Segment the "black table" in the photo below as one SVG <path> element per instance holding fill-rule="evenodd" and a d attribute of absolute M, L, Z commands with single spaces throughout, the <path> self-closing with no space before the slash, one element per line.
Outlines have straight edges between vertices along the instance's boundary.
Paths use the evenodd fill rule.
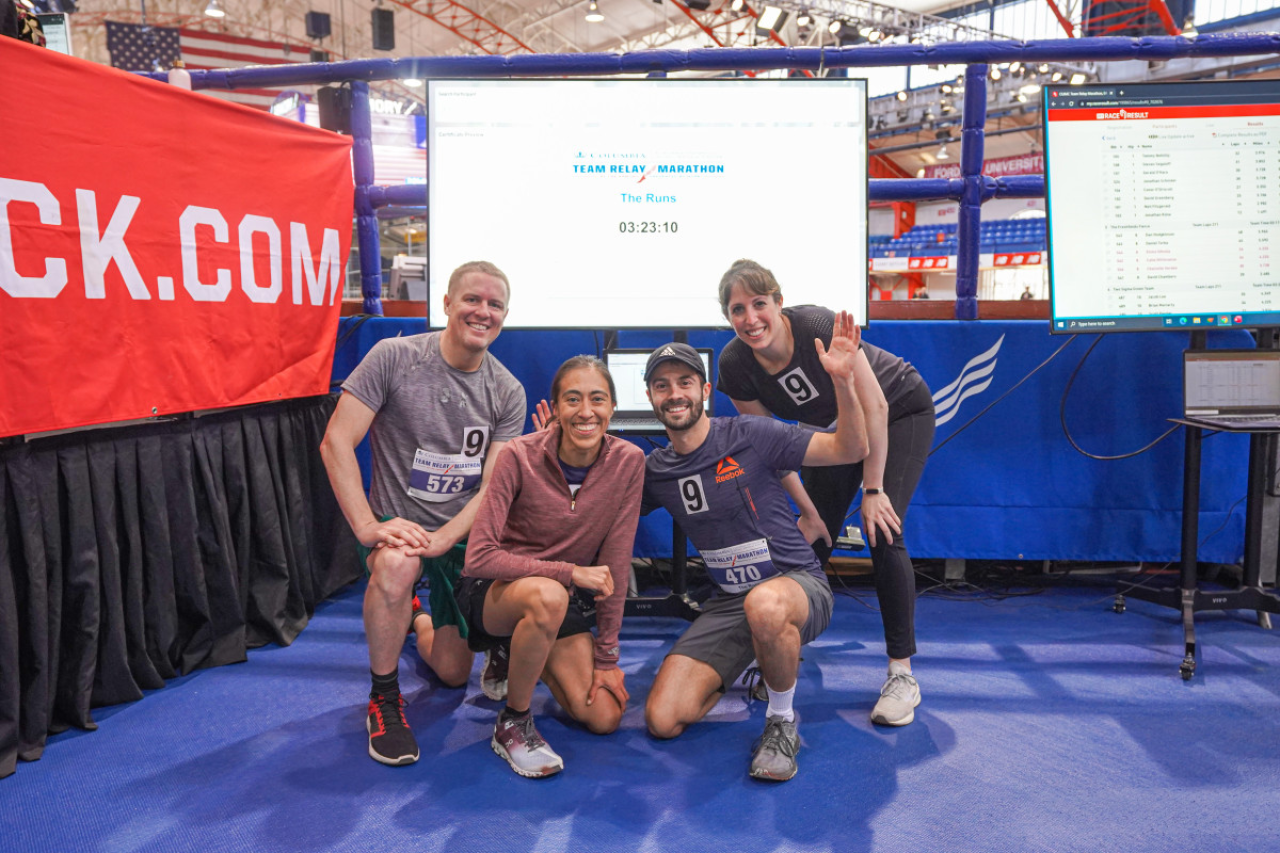
<path fill-rule="evenodd" d="M 1261 430 L 1244 427 L 1225 427 L 1219 431 L 1250 433 L 1243 568 L 1241 588 L 1233 590 L 1202 591 L 1197 584 L 1198 515 L 1201 474 L 1201 445 L 1204 429 L 1197 424 L 1181 419 L 1169 419 L 1185 426 L 1183 494 L 1181 535 L 1181 580 L 1178 588 L 1151 588 L 1133 586 L 1117 594 L 1114 610 L 1124 612 L 1126 596 L 1181 610 L 1185 644 L 1185 656 L 1179 668 L 1183 680 L 1189 680 L 1194 675 L 1196 646 L 1194 614 L 1199 611 L 1254 610 L 1262 627 L 1271 628 L 1269 613 L 1280 613 L 1280 598 L 1275 593 L 1261 589 L 1260 581 L 1263 505 L 1266 482 L 1266 435 L 1280 431 L 1272 429 Z"/>

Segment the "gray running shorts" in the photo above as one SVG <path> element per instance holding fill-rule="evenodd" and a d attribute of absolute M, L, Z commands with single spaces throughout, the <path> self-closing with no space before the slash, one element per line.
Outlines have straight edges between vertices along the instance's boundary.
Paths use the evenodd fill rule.
<path fill-rule="evenodd" d="M 673 646 L 668 654 L 679 654 L 705 663 L 712 667 L 722 679 L 721 690 L 725 690 L 738 679 L 756 656 L 744 607 L 746 594 L 714 596 L 702 605 L 702 612 Z M 833 609 L 833 595 L 827 583 L 806 571 L 796 571 L 783 575 L 801 585 L 809 601 L 809 616 L 801 632 L 801 645 L 811 643 L 828 627 Z"/>

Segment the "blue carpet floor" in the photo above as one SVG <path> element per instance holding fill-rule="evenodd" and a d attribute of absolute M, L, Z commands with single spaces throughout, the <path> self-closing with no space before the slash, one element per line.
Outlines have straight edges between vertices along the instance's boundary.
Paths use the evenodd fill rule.
<path fill-rule="evenodd" d="M 624 666 L 633 700 L 618 734 L 597 738 L 564 721 L 541 686 L 534 702 L 542 733 L 566 760 L 566 772 L 544 781 L 518 778 L 487 745 L 497 706 L 478 691 L 478 665 L 466 689 L 448 690 L 431 680 L 407 645 L 401 677 L 424 758 L 411 767 L 386 768 L 368 759 L 363 725 L 367 668 L 357 586 L 325 604 L 294 646 L 253 651 L 248 663 L 188 675 L 132 704 L 97 711 L 100 730 L 52 738 L 43 758 L 0 782 L 0 850 L 26 853 L 76 851 L 399 851 L 742 851 L 1280 851 L 1273 815 L 1280 790 L 1280 635 L 1258 628 L 1249 613 L 1200 614 L 1201 662 L 1192 682 L 1180 680 L 1181 633 L 1175 612 L 1132 600 L 1126 614 L 1113 614 L 1107 588 L 1052 589 L 1036 596 L 980 601 L 922 597 L 918 608 L 919 654 L 914 663 L 925 696 L 912 726 L 885 730 L 867 720 L 884 675 L 883 642 L 873 596 L 839 597 L 832 628 L 806 652 L 797 693 L 804 744 L 797 778 L 780 786 L 746 778 L 748 751 L 763 725 L 764 707 L 735 686 L 706 721 L 675 741 L 655 742 L 643 730 L 642 702 L 664 652 L 683 623 L 631 619 L 624 627 Z"/>

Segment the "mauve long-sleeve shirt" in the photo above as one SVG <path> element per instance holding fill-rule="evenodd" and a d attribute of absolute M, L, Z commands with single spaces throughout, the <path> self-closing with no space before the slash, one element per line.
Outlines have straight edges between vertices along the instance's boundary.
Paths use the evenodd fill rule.
<path fill-rule="evenodd" d="M 570 587 L 574 565 L 607 565 L 612 573 L 614 594 L 596 599 L 595 667 L 603 669 L 618 667 L 618 638 L 627 591 L 644 477 L 645 457 L 639 448 L 622 439 L 606 435 L 599 455 L 574 497 L 556 458 L 562 430 L 559 426 L 513 439 L 500 453 L 469 537 L 463 575 L 508 581 L 531 576 L 548 577 Z"/>

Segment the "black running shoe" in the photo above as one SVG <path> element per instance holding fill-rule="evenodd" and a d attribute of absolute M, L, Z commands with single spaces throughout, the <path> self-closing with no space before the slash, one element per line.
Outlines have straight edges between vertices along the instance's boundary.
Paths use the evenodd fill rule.
<path fill-rule="evenodd" d="M 371 692 L 367 722 L 369 736 L 369 754 L 374 760 L 387 765 L 395 766 L 415 763 L 419 757 L 419 749 L 414 736 L 403 714 L 404 699 L 400 695 L 390 698 Z"/>

